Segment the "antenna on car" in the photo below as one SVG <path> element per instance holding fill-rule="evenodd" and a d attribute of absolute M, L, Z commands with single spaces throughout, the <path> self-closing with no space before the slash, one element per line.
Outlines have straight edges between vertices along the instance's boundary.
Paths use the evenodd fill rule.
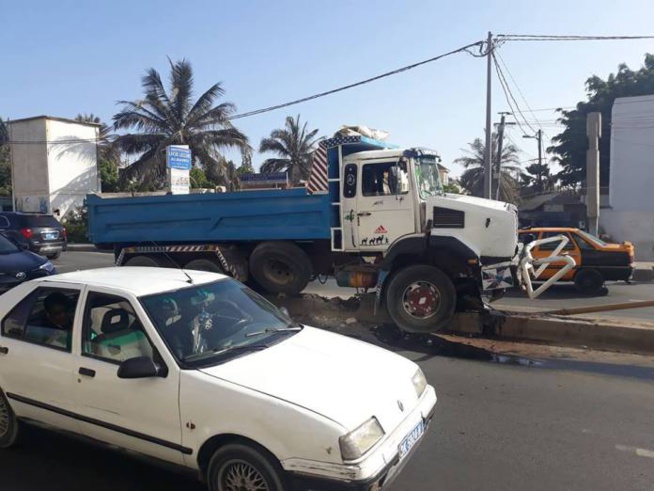
<path fill-rule="evenodd" d="M 164 254 L 167 259 L 173 264 L 184 274 L 187 279 L 187 281 L 186 282 L 190 284 L 194 284 L 192 277 L 188 274 L 186 270 L 179 265 L 163 248 L 162 246 L 159 246 L 155 241 L 151 240 L 150 241 L 155 247 L 159 248 L 161 247 L 162 249 L 161 253 Z"/>

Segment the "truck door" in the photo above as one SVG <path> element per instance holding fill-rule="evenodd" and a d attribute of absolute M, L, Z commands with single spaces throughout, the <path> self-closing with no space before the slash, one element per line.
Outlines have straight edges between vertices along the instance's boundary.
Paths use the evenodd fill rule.
<path fill-rule="evenodd" d="M 406 161 L 388 160 L 362 164 L 359 191 L 355 200 L 353 227 L 356 249 L 361 250 L 379 251 L 384 250 L 394 241 L 402 236 L 416 232 L 414 203 L 407 165 Z"/>

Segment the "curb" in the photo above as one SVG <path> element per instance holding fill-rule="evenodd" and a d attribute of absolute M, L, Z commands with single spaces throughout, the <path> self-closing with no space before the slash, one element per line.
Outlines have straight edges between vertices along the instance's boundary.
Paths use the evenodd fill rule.
<path fill-rule="evenodd" d="M 650 268 L 638 268 L 634 270 L 632 276 L 632 281 L 641 282 L 650 282 L 654 281 L 654 269 Z"/>
<path fill-rule="evenodd" d="M 523 313 L 515 314 L 498 312 L 496 327 L 492 335 L 500 339 L 532 342 L 571 347 L 581 347 L 599 350 L 629 352 L 649 355 L 654 354 L 654 327 L 635 325 L 622 325 L 603 319 L 572 319 L 568 317 L 546 316 L 542 314 L 531 314 Z M 313 295 L 307 295 L 300 297 L 268 298 L 279 307 L 286 307 L 293 317 L 305 319 L 310 324 L 312 320 L 323 324 L 326 322 L 351 324 L 355 322 L 364 323 L 393 324 L 385 310 L 373 316 L 374 295 L 364 295 L 346 300 L 338 298 L 328 299 Z M 482 327 L 480 316 L 475 313 L 458 313 L 447 332 L 466 335 L 474 335 L 489 334 Z"/>

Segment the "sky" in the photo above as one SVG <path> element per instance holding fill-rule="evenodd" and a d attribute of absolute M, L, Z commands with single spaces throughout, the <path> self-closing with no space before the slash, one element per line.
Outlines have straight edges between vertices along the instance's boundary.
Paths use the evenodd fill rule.
<path fill-rule="evenodd" d="M 380 0 L 369 2 L 337 0 L 329 2 L 286 0 L 199 1 L 145 0 L 93 2 L 79 0 L 0 2 L 0 117 L 12 119 L 42 115 L 73 118 L 79 113 L 93 113 L 109 123 L 119 109 L 118 100 L 137 100 L 142 94 L 140 79 L 150 66 L 167 77 L 169 60 L 188 59 L 194 67 L 196 97 L 218 81 L 227 90 L 222 100 L 235 103 L 239 112 L 255 110 L 339 87 L 485 39 L 489 31 L 500 34 L 606 35 L 654 35 L 654 3 L 650 0 L 579 0 L 531 2 L 518 1 Z M 407 72 L 327 97 L 233 122 L 248 136 L 254 148 L 271 130 L 283 126 L 285 117 L 298 115 L 321 135 L 331 135 L 343 125 L 364 125 L 389 132 L 388 141 L 401 146 L 423 146 L 438 150 L 455 177 L 463 168 L 453 162 L 474 138 L 483 138 L 485 123 L 486 61 L 463 52 Z M 498 48 L 511 88 L 531 127 L 509 126 L 506 136 L 520 148 L 524 165 L 537 156 L 537 140 L 521 138 L 541 127 L 545 133 L 544 147 L 560 130 L 553 107 L 570 107 L 585 98 L 584 81 L 591 75 L 607 76 L 625 62 L 634 70 L 641 66 L 646 52 L 654 53 L 654 40 L 575 42 L 509 42 Z M 493 122 L 499 121 L 499 112 L 509 110 L 497 78 L 493 73 Z M 268 155 L 255 154 L 253 161 L 256 168 Z M 239 164 L 239 155 L 228 153 Z"/>

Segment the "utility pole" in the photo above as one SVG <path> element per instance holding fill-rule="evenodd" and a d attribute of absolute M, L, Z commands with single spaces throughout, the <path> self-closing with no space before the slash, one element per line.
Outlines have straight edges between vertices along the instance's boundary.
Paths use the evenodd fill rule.
<path fill-rule="evenodd" d="M 487 41 L 487 90 L 486 113 L 486 135 L 484 162 L 484 198 L 492 199 L 492 134 L 491 111 L 491 93 L 492 53 L 493 52 L 492 45 L 492 34 L 489 30 Z"/>
<path fill-rule="evenodd" d="M 587 153 L 587 163 L 586 176 L 587 180 L 586 187 L 586 193 L 587 197 L 586 202 L 588 226 L 590 235 L 598 235 L 599 203 L 599 138 L 601 138 L 601 112 L 592 112 L 587 114 L 587 134 L 589 143 L 589 147 Z"/>
<path fill-rule="evenodd" d="M 537 139 L 538 145 L 538 160 L 539 170 L 537 178 L 538 178 L 538 186 L 539 191 L 543 191 L 542 172 L 542 129 L 540 129 L 536 132 L 536 136 L 523 135 L 523 138 L 530 139 Z"/>
<path fill-rule="evenodd" d="M 500 122 L 498 126 L 498 145 L 495 164 L 493 172 L 493 176 L 496 180 L 497 184 L 495 200 L 499 200 L 500 189 L 501 183 L 501 173 L 502 155 L 503 149 L 504 129 L 507 124 L 511 125 L 516 123 L 506 123 L 505 119 L 506 115 L 513 114 L 509 112 L 500 112 L 501 118 Z"/>

